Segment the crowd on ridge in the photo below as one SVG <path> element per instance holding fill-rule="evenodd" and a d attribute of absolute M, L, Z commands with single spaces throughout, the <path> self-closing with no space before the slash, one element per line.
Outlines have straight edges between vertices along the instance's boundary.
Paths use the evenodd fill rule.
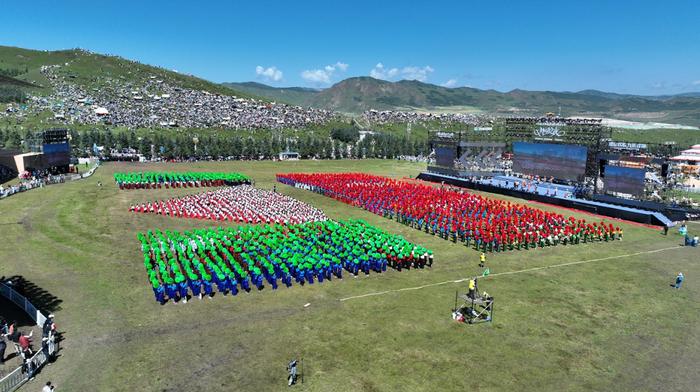
<path fill-rule="evenodd" d="M 373 110 L 369 110 L 362 113 L 362 118 L 372 124 L 417 123 L 431 121 L 437 121 L 445 123 L 457 123 L 476 126 L 488 124 L 495 118 L 489 116 L 481 115 L 458 113 L 431 113 L 387 110 L 381 111 Z"/>
<path fill-rule="evenodd" d="M 512 117 L 507 117 L 506 120 L 508 122 L 515 122 L 538 123 L 566 125 L 602 125 L 602 119 L 598 118 L 577 118 L 553 116 L 533 117 L 518 117 L 514 116 Z"/>
<path fill-rule="evenodd" d="M 26 104 L 10 106 L 1 116 L 20 118 L 41 113 L 48 110 L 54 113 L 54 120 L 72 124 L 108 124 L 133 128 L 150 127 L 162 127 L 256 129 L 298 128 L 314 124 L 323 124 L 337 118 L 338 114 L 333 111 L 266 102 L 254 99 L 210 93 L 206 91 L 183 88 L 152 75 L 141 84 L 135 85 L 117 78 L 102 78 L 101 87 L 89 90 L 82 87 L 66 76 L 70 66 L 62 65 L 42 66 L 41 73 L 49 82 L 53 92 L 47 96 L 31 96 Z M 66 67 L 66 72 L 59 72 L 61 67 Z"/>

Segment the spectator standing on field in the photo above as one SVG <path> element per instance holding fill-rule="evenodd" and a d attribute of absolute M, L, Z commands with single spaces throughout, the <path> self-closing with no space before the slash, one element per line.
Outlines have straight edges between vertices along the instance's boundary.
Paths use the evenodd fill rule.
<path fill-rule="evenodd" d="M 679 273 L 676 278 L 675 282 L 675 286 L 673 286 L 677 289 L 680 289 L 684 280 L 684 276 L 682 272 L 679 272 Z"/>
<path fill-rule="evenodd" d="M 4 338 L 0 337 L 0 365 L 2 365 L 4 364 L 5 352 L 7 344 L 6 343 Z"/>
<path fill-rule="evenodd" d="M 42 327 L 42 337 L 49 337 L 50 334 L 54 334 L 56 329 L 56 326 L 54 320 L 54 316 L 53 314 L 49 314 L 49 315 L 46 319 Z"/>
<path fill-rule="evenodd" d="M 21 333 L 19 334 L 18 343 L 23 353 L 30 356 L 33 355 L 33 351 L 31 349 L 31 338 L 33 334 L 32 330 L 29 335 L 26 335 Z"/>

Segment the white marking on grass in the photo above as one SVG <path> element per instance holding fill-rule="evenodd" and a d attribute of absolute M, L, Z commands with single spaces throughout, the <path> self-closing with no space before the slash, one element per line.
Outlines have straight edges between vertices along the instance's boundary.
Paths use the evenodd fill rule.
<path fill-rule="evenodd" d="M 525 273 L 554 268 L 558 268 L 568 266 L 621 258 L 631 257 L 645 254 L 649 254 L 661 252 L 674 249 L 684 249 L 680 246 L 675 246 L 673 247 L 663 248 L 627 254 L 571 262 L 545 266 L 535 267 L 519 270 L 510 271 L 490 274 L 484 278 L 489 278 L 497 276 L 512 275 L 521 273 Z M 461 283 L 473 278 L 471 277 L 461 279 L 438 282 L 419 286 L 375 292 L 342 298 L 339 301 L 343 302 L 349 300 L 382 295 L 397 292 L 417 290 L 425 288 L 454 283 Z"/>

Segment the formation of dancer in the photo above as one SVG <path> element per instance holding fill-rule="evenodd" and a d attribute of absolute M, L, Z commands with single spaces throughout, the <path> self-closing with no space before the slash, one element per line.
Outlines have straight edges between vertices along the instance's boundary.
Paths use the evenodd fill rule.
<path fill-rule="evenodd" d="M 129 209 L 134 212 L 153 213 L 172 216 L 223 221 L 230 221 L 250 223 L 267 223 L 296 224 L 314 221 L 324 221 L 328 219 L 322 211 L 296 199 L 276 192 L 259 189 L 248 185 L 241 185 L 172 199 L 132 205 Z"/>
<path fill-rule="evenodd" d="M 411 243 L 400 236 L 389 234 L 360 220 L 334 221 L 327 220 L 320 222 L 311 222 L 295 225 L 254 225 L 224 228 L 197 229 L 180 233 L 174 231 L 138 233 L 144 257 L 144 263 L 156 300 L 161 303 L 171 300 L 186 302 L 189 295 L 200 297 L 211 296 L 215 289 L 222 293 L 237 294 L 240 290 L 249 291 L 254 287 L 261 289 L 268 283 L 272 289 L 277 289 L 280 284 L 290 287 L 294 282 L 304 285 L 342 277 L 344 271 L 354 274 L 386 271 L 387 266 L 398 270 L 431 266 L 433 261 L 432 251 Z"/>
<path fill-rule="evenodd" d="M 232 185 L 250 184 L 250 179 L 246 176 L 239 173 L 207 172 L 137 172 L 119 173 L 114 173 L 114 178 L 120 189 L 146 189 L 169 188 L 208 187 Z"/>
<path fill-rule="evenodd" d="M 584 242 L 622 239 L 623 233 L 620 228 L 604 222 L 587 222 L 583 219 L 577 219 L 502 200 L 488 198 L 475 194 L 457 190 L 360 173 L 326 173 L 312 174 L 290 173 L 277 175 L 277 180 L 282 183 L 316 192 L 400 222 L 426 232 L 484 251 L 501 251 L 560 245 L 576 244 Z"/>

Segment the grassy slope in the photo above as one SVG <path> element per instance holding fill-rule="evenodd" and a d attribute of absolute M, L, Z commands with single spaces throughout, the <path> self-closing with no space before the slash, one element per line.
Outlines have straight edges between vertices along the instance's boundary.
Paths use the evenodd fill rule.
<path fill-rule="evenodd" d="M 493 276 L 479 285 L 498 299 L 493 325 L 467 326 L 455 324 L 449 317 L 455 291 L 465 284 L 449 284 L 344 302 L 337 299 L 353 295 L 453 280 L 477 273 L 477 253 L 322 196 L 277 184 L 279 190 L 324 209 L 331 218 L 360 218 L 436 250 L 436 263 L 432 270 L 393 272 L 288 289 L 270 290 L 179 305 L 157 306 L 147 283 L 135 232 L 156 228 L 181 230 L 212 225 L 208 222 L 132 214 L 127 211 L 129 203 L 184 194 L 189 190 L 117 191 L 110 176 L 116 170 L 143 170 L 148 166 L 107 163 L 93 178 L 77 183 L 52 186 L 0 201 L 3 247 L 0 254 L 3 275 L 19 274 L 63 300 L 62 308 L 54 313 L 66 339 L 58 363 L 45 369 L 26 389 L 33 389 L 51 379 L 64 390 L 257 390 L 286 390 L 284 366 L 292 356 L 304 356 L 307 382 L 297 389 L 313 391 L 446 390 L 692 390 L 700 379 L 693 366 L 700 360 L 700 326 L 697 249 L 677 247 L 679 236 L 662 237 L 658 231 L 624 224 L 626 239 L 621 242 L 495 254 L 487 258 L 493 273 L 672 247 L 662 252 L 513 275 Z M 275 172 L 360 170 L 399 176 L 416 174 L 423 166 L 384 161 L 292 162 L 288 163 L 250 162 L 151 165 L 147 168 L 162 170 L 236 170 L 252 176 L 260 187 L 272 188 Z M 689 277 L 682 291 L 670 290 L 669 281 L 681 269 Z"/>
<path fill-rule="evenodd" d="M 40 90 L 38 86 L 22 80 L 0 75 L 0 113 L 5 110 L 7 103 L 13 103 L 22 100 L 27 97 L 29 92 Z"/>
<path fill-rule="evenodd" d="M 41 75 L 39 71 L 42 65 L 62 65 L 60 72 L 67 76 L 71 76 L 73 82 L 88 89 L 99 88 L 109 79 L 119 80 L 137 85 L 152 76 L 182 87 L 208 91 L 225 95 L 235 95 L 245 97 L 251 96 L 193 76 L 178 73 L 161 68 L 139 63 L 114 56 L 109 56 L 77 50 L 43 51 L 4 46 L 0 46 L 0 67 L 11 69 L 28 69 L 27 73 L 16 77 L 20 79 L 44 86 L 49 86 L 48 80 Z"/>
<path fill-rule="evenodd" d="M 35 85 L 26 81 L 14 78 L 1 75 L 0 76 L 0 86 L 9 86 L 27 88 L 32 88 L 39 87 Z"/>

